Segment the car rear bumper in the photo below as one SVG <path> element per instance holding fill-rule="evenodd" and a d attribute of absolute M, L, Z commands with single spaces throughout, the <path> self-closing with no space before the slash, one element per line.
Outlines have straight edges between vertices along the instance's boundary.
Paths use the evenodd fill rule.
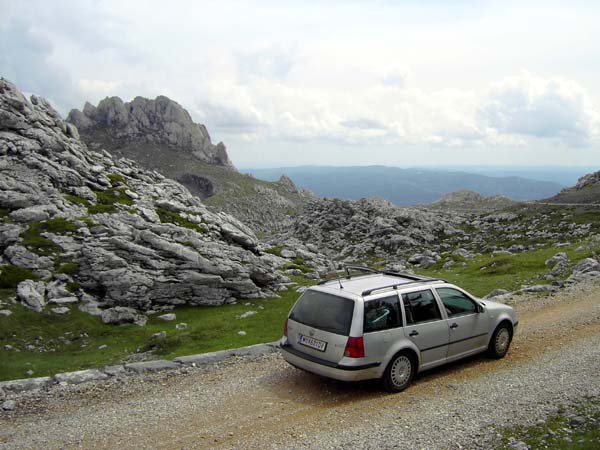
<path fill-rule="evenodd" d="M 280 344 L 280 348 L 282 355 L 287 362 L 296 367 L 322 376 L 343 381 L 359 381 L 378 377 L 378 367 L 382 364 L 378 362 L 356 365 L 342 365 L 330 362 L 304 353 L 294 348 L 287 344 Z"/>

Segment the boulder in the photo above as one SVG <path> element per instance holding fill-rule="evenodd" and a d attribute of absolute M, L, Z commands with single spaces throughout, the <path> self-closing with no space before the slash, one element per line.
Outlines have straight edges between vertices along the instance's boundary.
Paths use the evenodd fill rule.
<path fill-rule="evenodd" d="M 176 363 L 171 361 L 163 360 L 156 360 L 152 361 L 133 363 L 125 364 L 125 370 L 132 371 L 137 373 L 156 372 L 174 369 L 181 367 Z"/>
<path fill-rule="evenodd" d="M 54 380 L 60 383 L 62 382 L 70 384 L 79 384 L 91 381 L 102 380 L 108 378 L 108 375 L 96 369 L 89 369 L 87 370 L 83 370 L 72 372 L 59 373 L 54 376 Z"/>
<path fill-rule="evenodd" d="M 16 210 L 10 213 L 10 218 L 17 222 L 37 222 L 46 220 L 58 212 L 53 205 L 37 205 L 33 206 Z"/>
<path fill-rule="evenodd" d="M 176 314 L 172 313 L 167 313 L 169 314 L 165 314 L 158 316 L 158 319 L 169 322 L 170 321 L 172 321 L 176 319 Z"/>
<path fill-rule="evenodd" d="M 31 280 L 26 280 L 18 284 L 17 289 L 17 299 L 25 306 L 37 312 L 41 312 L 44 308 L 46 304 L 45 295 L 45 282 L 35 282 Z"/>
<path fill-rule="evenodd" d="M 495 297 L 501 296 L 504 295 L 509 294 L 509 291 L 504 289 L 498 289 L 500 288 L 496 289 L 495 289 L 489 293 L 483 298 L 486 299 L 492 299 Z"/>
<path fill-rule="evenodd" d="M 545 261 L 545 265 L 551 267 L 562 261 L 568 261 L 568 257 L 566 253 L 562 252 L 559 252 L 547 260 Z"/>
<path fill-rule="evenodd" d="M 573 268 L 573 273 L 583 273 L 600 271 L 600 263 L 594 259 L 590 258 L 586 258 L 578 263 Z"/>
<path fill-rule="evenodd" d="M 101 316 L 103 322 L 107 324 L 116 324 L 114 325 L 130 324 L 134 323 L 141 326 L 145 325 L 147 318 L 134 309 L 127 307 L 117 306 L 102 311 Z"/>

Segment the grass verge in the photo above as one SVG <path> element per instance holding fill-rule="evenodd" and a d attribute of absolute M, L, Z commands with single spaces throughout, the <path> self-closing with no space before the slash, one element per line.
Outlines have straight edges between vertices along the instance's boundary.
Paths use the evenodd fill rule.
<path fill-rule="evenodd" d="M 546 284 L 550 283 L 543 277 L 552 269 L 545 265 L 545 261 L 558 252 L 565 252 L 569 258 L 571 262 L 576 262 L 592 255 L 593 250 L 599 252 L 600 248 L 576 251 L 580 244 L 575 244 L 570 246 L 561 248 L 549 247 L 520 253 L 513 255 L 498 255 L 486 254 L 470 259 L 464 259 L 465 267 L 458 263 L 450 270 L 442 269 L 441 262 L 429 269 L 417 270 L 418 274 L 445 279 L 466 289 L 477 296 L 484 296 L 496 288 L 501 288 L 513 291 L 519 289 L 523 285 Z"/>
<path fill-rule="evenodd" d="M 155 315 L 150 317 L 145 328 L 134 325 L 119 326 L 107 325 L 98 318 L 81 312 L 73 305 L 67 315 L 57 317 L 48 307 L 40 314 L 19 305 L 9 306 L 13 313 L 10 317 L 0 316 L 0 380 L 14 379 L 28 377 L 27 370 L 33 370 L 33 376 L 47 376 L 60 372 L 77 370 L 124 362 L 133 353 L 152 350 L 156 357 L 170 359 L 178 356 L 215 351 L 273 341 L 281 337 L 283 325 L 290 308 L 300 295 L 294 290 L 288 290 L 275 299 L 241 300 L 235 305 L 226 305 L 219 307 L 182 307 L 172 311 L 178 316 L 174 322 L 164 322 Z M 0 298 L 6 299 L 14 294 L 14 290 L 0 290 Z M 165 330 L 168 337 L 153 340 L 152 334 Z M 309 284 L 313 282 L 303 277 L 293 277 L 299 284 Z M 242 314 L 251 310 L 258 313 L 244 319 L 237 318 Z M 175 325 L 182 322 L 188 323 L 186 330 L 176 330 Z M 240 336 L 237 331 L 246 331 L 246 336 Z M 12 351 L 5 348 L 6 344 L 13 346 Z"/>

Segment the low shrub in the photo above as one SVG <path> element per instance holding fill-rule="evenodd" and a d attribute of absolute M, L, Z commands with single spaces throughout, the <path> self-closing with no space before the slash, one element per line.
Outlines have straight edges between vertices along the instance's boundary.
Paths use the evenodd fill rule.
<path fill-rule="evenodd" d="M 17 266 L 9 265 L 0 266 L 0 288 L 16 288 L 19 283 L 28 279 L 36 280 L 37 278 L 31 270 Z"/>

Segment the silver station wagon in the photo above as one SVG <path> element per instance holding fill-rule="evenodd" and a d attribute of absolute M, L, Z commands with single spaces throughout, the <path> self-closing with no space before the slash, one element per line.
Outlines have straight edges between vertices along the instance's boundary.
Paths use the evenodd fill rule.
<path fill-rule="evenodd" d="M 284 359 L 295 367 L 323 376 L 345 381 L 354 381 L 380 378 L 385 389 L 392 392 L 402 391 L 410 384 L 416 373 L 481 352 L 487 352 L 492 358 L 502 358 L 507 352 L 518 323 L 516 312 L 510 306 L 486 300 L 482 301 L 460 288 L 443 280 L 392 272 L 376 271 L 360 267 L 347 267 L 347 276 L 321 283 L 306 290 L 292 308 L 286 321 L 280 347 Z M 359 270 L 362 275 L 352 275 Z"/>

